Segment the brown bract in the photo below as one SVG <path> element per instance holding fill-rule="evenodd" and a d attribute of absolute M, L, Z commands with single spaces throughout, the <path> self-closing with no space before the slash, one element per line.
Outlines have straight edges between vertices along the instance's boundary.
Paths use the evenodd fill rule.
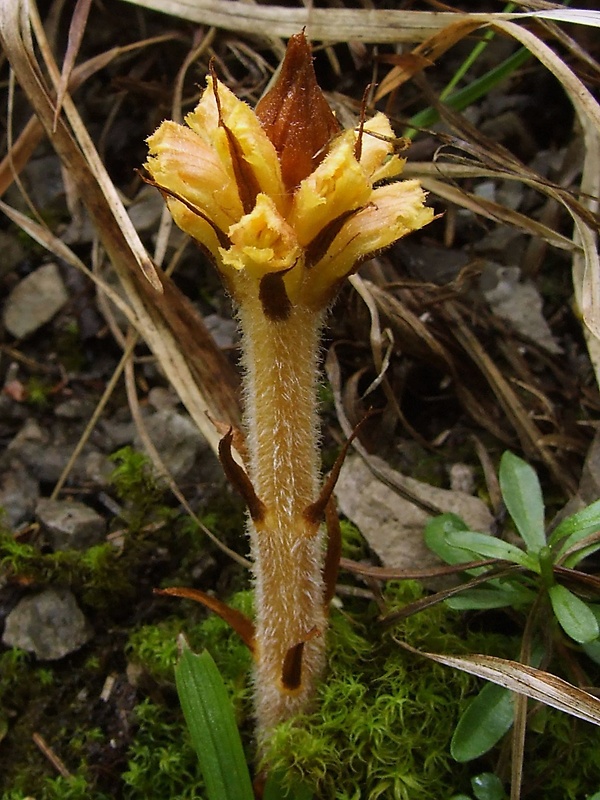
<path fill-rule="evenodd" d="M 284 183 L 288 191 L 295 189 L 304 178 L 308 177 L 323 159 L 330 141 L 341 129 L 318 84 L 314 70 L 310 44 L 302 32 L 291 37 L 275 86 L 257 103 L 255 113 L 278 154 Z"/>

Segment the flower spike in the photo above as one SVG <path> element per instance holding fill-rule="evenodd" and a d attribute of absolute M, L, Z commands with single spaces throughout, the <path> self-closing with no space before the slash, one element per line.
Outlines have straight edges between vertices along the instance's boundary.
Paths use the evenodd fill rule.
<path fill-rule="evenodd" d="M 333 491 L 341 460 L 322 487 L 319 473 L 317 388 L 320 333 L 327 309 L 345 278 L 369 257 L 434 219 L 418 180 L 397 181 L 405 162 L 395 153 L 393 130 L 382 112 L 367 120 L 362 113 L 359 130 L 342 130 L 316 80 L 309 43 L 302 32 L 291 38 L 278 78 L 254 111 L 219 81 L 212 68 L 202 98 L 182 126 L 166 120 L 150 138 L 146 168 L 165 197 L 176 224 L 196 240 L 213 261 L 234 301 L 242 334 L 247 459 L 245 470 L 232 459 L 232 431 L 222 439 L 220 451 L 225 471 L 248 505 L 248 527 L 253 565 L 256 620 L 252 635 L 257 736 L 264 755 L 274 725 L 309 707 L 324 666 L 328 606 L 335 588 L 340 546 Z M 325 515 L 330 544 L 325 548 L 322 520 Z"/>

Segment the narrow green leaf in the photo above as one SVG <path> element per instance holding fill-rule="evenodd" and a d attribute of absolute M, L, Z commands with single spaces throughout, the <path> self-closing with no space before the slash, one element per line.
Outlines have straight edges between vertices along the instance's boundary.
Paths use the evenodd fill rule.
<path fill-rule="evenodd" d="M 490 558 L 495 558 L 510 561 L 536 571 L 539 567 L 536 561 L 521 549 L 509 543 L 486 534 L 470 531 L 454 531 L 446 534 L 446 540 L 449 546 L 463 549 L 473 554 L 477 557 Z"/>
<path fill-rule="evenodd" d="M 510 692 L 506 688 L 490 683 L 485 685 L 479 693 L 471 702 L 461 717 L 454 732 L 451 743 L 451 755 L 456 761 L 463 762 L 472 760 L 484 754 L 495 745 L 510 728 L 513 723 L 514 715 L 514 703 Z"/>
<path fill-rule="evenodd" d="M 455 610 L 480 610 L 501 608 L 509 606 L 517 608 L 520 606 L 530 604 L 534 598 L 533 594 L 528 590 L 516 584 L 497 587 L 481 588 L 468 589 L 461 593 L 446 600 L 446 605 Z"/>
<path fill-rule="evenodd" d="M 194 655 L 189 648 L 185 647 L 175 671 L 177 691 L 194 747 L 199 757 L 201 770 L 204 778 L 208 800 L 253 800 L 254 796 L 250 777 L 231 702 L 218 669 L 210 654 L 206 651 L 199 655 Z"/>
<path fill-rule="evenodd" d="M 537 553 L 546 544 L 544 528 L 544 507 L 541 489 L 537 475 L 531 466 L 509 451 L 505 451 L 501 459 L 499 473 L 500 487 L 506 507 L 527 547 L 528 552 Z"/>
<path fill-rule="evenodd" d="M 579 643 L 588 643 L 599 637 L 600 631 L 596 617 L 586 603 L 565 587 L 560 584 L 556 584 L 549 588 L 549 595 L 554 613 L 566 634 Z"/>

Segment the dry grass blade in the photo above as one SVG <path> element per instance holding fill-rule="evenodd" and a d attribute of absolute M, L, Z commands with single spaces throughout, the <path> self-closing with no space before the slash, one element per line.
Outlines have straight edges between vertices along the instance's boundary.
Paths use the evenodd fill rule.
<path fill-rule="evenodd" d="M 542 670 L 515 661 L 479 654 L 468 656 L 449 656 L 421 651 L 396 638 L 399 645 L 413 653 L 445 665 L 468 673 L 492 682 L 519 694 L 540 702 L 595 725 L 600 725 L 600 699 L 558 677 Z"/>
<path fill-rule="evenodd" d="M 401 609 L 394 611 L 380 618 L 380 623 L 388 627 L 393 625 L 402 620 L 455 596 L 460 594 L 466 590 L 475 588 L 493 579 L 501 579 L 512 574 L 520 572 L 524 569 L 514 564 L 506 566 L 499 566 L 456 586 L 441 590 L 404 605 Z M 493 559 L 488 561 L 474 562 L 467 562 L 456 566 L 455 573 L 462 568 L 468 569 L 488 563 L 500 565 L 508 563 Z"/>
<path fill-rule="evenodd" d="M 457 15 L 453 15 L 446 25 L 420 44 L 410 53 L 408 58 L 401 56 L 401 63 L 391 69 L 379 84 L 374 98 L 376 102 L 396 90 L 424 67 L 432 63 L 455 44 L 478 28 L 482 24 L 477 15 L 470 15 L 456 22 Z"/>
<path fill-rule="evenodd" d="M 198 23 L 241 33 L 264 36 L 266 30 L 269 36 L 290 37 L 305 27 L 307 37 L 313 41 L 360 42 L 413 42 L 422 41 L 451 24 L 460 21 L 467 21 L 482 25 L 497 20 L 510 20 L 524 15 L 518 14 L 475 14 L 452 12 L 409 11 L 380 9 L 318 8 L 291 8 L 282 6 L 250 4 L 239 0 L 125 0 L 136 5 Z"/>
<path fill-rule="evenodd" d="M 554 74 L 571 100 L 582 128 L 585 146 L 585 154 L 580 188 L 583 196 L 583 201 L 592 212 L 598 212 L 600 191 L 600 105 L 571 69 L 550 47 L 529 31 L 509 21 L 499 21 L 493 26 L 519 41 Z M 596 340 L 592 345 L 588 335 L 588 342 L 597 377 L 600 382 L 600 352 L 597 345 L 600 334 L 600 261 L 597 248 L 597 236 L 584 221 L 569 208 L 574 218 L 576 229 L 574 240 L 583 248 L 582 254 L 575 253 L 573 260 L 573 280 L 576 299 L 584 320 Z"/>
<path fill-rule="evenodd" d="M 133 309 L 119 294 L 88 268 L 64 242 L 39 223 L 31 219 L 23 213 L 0 200 L 0 210 L 18 227 L 47 250 L 80 271 L 96 284 L 97 288 L 111 301 L 127 319 L 129 323 L 137 329 L 141 327 L 139 320 Z"/>
<path fill-rule="evenodd" d="M 446 304 L 446 310 L 455 325 L 454 334 L 484 374 L 488 382 L 493 389 L 500 404 L 511 421 L 519 437 L 524 451 L 532 459 L 539 458 L 543 461 L 559 483 L 574 495 L 577 487 L 573 478 L 564 471 L 548 448 L 543 445 L 540 432 L 513 390 L 480 343 L 452 304 Z"/>
<path fill-rule="evenodd" d="M 69 29 L 67 48 L 61 73 L 60 82 L 58 87 L 54 120 L 54 130 L 61 111 L 63 100 L 68 89 L 69 81 L 84 34 L 89 13 L 91 6 L 91 0 L 77 0 L 71 21 Z"/>
<path fill-rule="evenodd" d="M 32 116 L 23 128 L 7 154 L 0 163 L 0 197 L 4 194 L 25 165 L 44 135 L 44 129 L 40 121 L 36 116 Z M 118 57 L 130 51 L 173 39 L 172 33 L 160 36 L 155 37 L 122 47 L 115 47 L 88 60 L 74 68 L 70 75 L 68 86 L 69 91 L 73 92 L 92 76 L 105 67 Z"/>
<path fill-rule="evenodd" d="M 239 417 L 236 381 L 232 368 L 215 345 L 194 308 L 167 277 L 159 276 L 138 237 L 68 93 L 64 97 L 63 108 L 68 120 L 61 115 L 54 131 L 53 127 L 56 104 L 53 99 L 60 77 L 47 45 L 41 25 L 33 7 L 11 0 L 0 0 L 0 40 L 17 78 L 28 97 L 51 143 L 65 165 L 88 211 L 104 247 L 128 297 L 140 330 L 190 414 L 213 448 L 217 449 L 219 436 L 205 414 L 208 410 L 213 417 L 236 423 Z M 31 43 L 30 23 L 34 30 L 54 86 L 47 86 Z"/>
<path fill-rule="evenodd" d="M 571 9 L 550 9 L 552 10 L 534 12 L 528 15 L 542 19 L 549 20 L 567 22 L 597 27 L 600 27 L 600 12 L 591 10 Z"/>
<path fill-rule="evenodd" d="M 475 391 L 471 391 L 467 381 L 462 380 L 460 368 L 450 350 L 436 338 L 435 332 L 420 318 L 419 314 L 398 299 L 390 292 L 370 282 L 365 282 L 381 311 L 396 334 L 398 340 L 402 342 L 403 350 L 418 358 L 427 361 L 451 375 L 461 401 L 468 412 L 482 427 L 488 430 L 498 439 L 506 444 L 510 444 L 510 439 L 505 428 L 496 422 Z"/>
<path fill-rule="evenodd" d="M 343 556 L 340 560 L 340 568 L 355 574 L 379 580 L 419 580 L 434 577 L 443 577 L 459 573 L 471 569 L 494 565 L 500 562 L 496 559 L 487 559 L 468 562 L 463 562 L 458 565 L 449 565 L 424 569 L 407 570 L 398 568 L 379 567 L 354 561 Z M 461 591 L 466 587 L 461 586 Z"/>
<path fill-rule="evenodd" d="M 541 238 L 557 248 L 574 251 L 578 249 L 576 244 L 572 240 L 549 227 L 523 214 L 497 203 L 468 192 L 461 188 L 432 178 L 422 177 L 421 182 L 424 188 L 437 196 L 495 222 L 503 222 L 521 230 L 527 234 Z M 494 173 L 491 177 L 506 177 Z"/>

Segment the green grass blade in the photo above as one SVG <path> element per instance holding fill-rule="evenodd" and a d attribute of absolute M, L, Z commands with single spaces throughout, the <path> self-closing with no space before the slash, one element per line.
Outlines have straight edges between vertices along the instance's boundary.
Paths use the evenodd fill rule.
<path fill-rule="evenodd" d="M 206 651 L 199 655 L 195 654 L 186 646 L 175 670 L 177 691 L 194 746 L 199 758 L 209 800 L 253 800 L 254 796 L 250 777 L 231 702 L 220 674 L 210 654 Z"/>
<path fill-rule="evenodd" d="M 445 100 L 466 74 L 480 56 L 485 50 L 490 42 L 495 38 L 495 32 L 489 28 L 483 35 L 480 41 L 476 43 L 472 50 L 459 67 L 440 95 L 440 100 Z M 513 11 L 515 7 L 514 3 L 510 2 L 503 8 L 503 13 L 509 13 Z"/>
<path fill-rule="evenodd" d="M 473 81 L 467 86 L 453 93 L 444 100 L 445 104 L 455 111 L 462 111 L 478 100 L 527 61 L 531 54 L 526 48 L 521 48 L 498 65 Z M 410 128 L 403 132 L 403 136 L 413 139 L 417 132 L 416 128 L 426 128 L 436 123 L 440 117 L 439 112 L 434 107 L 429 107 L 414 115 L 409 121 Z"/>

